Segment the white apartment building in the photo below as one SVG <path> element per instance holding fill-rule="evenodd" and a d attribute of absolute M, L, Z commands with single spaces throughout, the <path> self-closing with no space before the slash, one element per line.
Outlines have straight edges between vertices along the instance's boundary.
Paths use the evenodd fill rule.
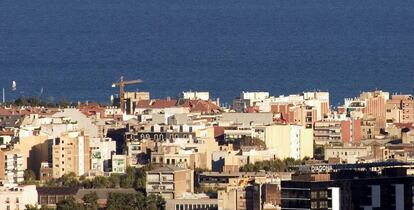
<path fill-rule="evenodd" d="M 26 186 L 16 186 L 10 187 L 0 186 L 0 210 L 24 210 L 26 205 L 30 205 L 34 206 L 38 204 L 38 194 L 35 185 L 28 185 Z"/>

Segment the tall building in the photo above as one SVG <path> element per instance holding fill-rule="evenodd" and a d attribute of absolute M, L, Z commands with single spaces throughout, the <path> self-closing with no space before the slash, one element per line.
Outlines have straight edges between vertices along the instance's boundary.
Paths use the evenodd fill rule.
<path fill-rule="evenodd" d="M 189 192 L 194 193 L 194 177 L 193 170 L 171 166 L 165 166 L 160 168 L 153 170 L 147 172 L 147 179 L 146 190 L 147 194 L 156 194 L 161 196 L 165 199 L 174 199 L 179 197 L 183 195 L 184 193 Z"/>
<path fill-rule="evenodd" d="M 315 122 L 314 127 L 314 140 L 316 144 L 322 144 L 320 145 L 329 144 L 360 144 L 361 140 L 361 120 L 358 119 L 354 120 L 348 119 L 350 120 L 334 121 L 321 121 Z"/>
<path fill-rule="evenodd" d="M 0 182 L 2 182 L 5 184 L 16 184 L 21 182 L 24 181 L 24 174 L 23 157 L 19 149 L 13 149 L 15 150 L 3 151 L 0 150 Z"/>
<path fill-rule="evenodd" d="M 90 156 L 89 137 L 82 132 L 70 132 L 65 134 L 64 134 L 59 138 L 54 139 L 52 150 L 52 159 L 53 177 L 58 178 L 73 171 L 78 177 L 84 174 L 90 170 Z"/>
<path fill-rule="evenodd" d="M 386 108 L 387 123 L 413 123 L 414 121 L 414 103 L 413 96 L 411 95 L 392 95 L 390 100 L 387 101 Z"/>
<path fill-rule="evenodd" d="M 94 138 L 90 139 L 90 152 L 91 150 L 90 163 L 91 169 L 92 171 L 101 172 L 109 172 L 111 168 L 110 164 L 111 160 L 111 156 L 113 152 L 114 154 L 116 150 L 116 143 L 114 140 L 113 142 L 111 138 Z"/>
<path fill-rule="evenodd" d="M 312 129 L 297 125 L 281 124 L 276 124 L 274 125 L 266 126 L 265 131 L 265 142 L 268 149 L 277 149 L 277 157 L 282 159 L 290 157 L 296 159 L 302 159 L 305 157 L 313 157 L 313 131 Z"/>
<path fill-rule="evenodd" d="M 282 181 L 281 186 L 282 198 L 282 210 L 295 209 L 316 209 L 320 210 L 359 209 L 377 209 L 390 210 L 413 209 L 414 177 L 407 175 L 407 168 L 397 167 L 404 165 L 403 163 L 391 162 L 376 162 L 378 163 L 358 164 L 322 165 L 317 165 L 303 166 L 301 171 L 292 176 L 292 180 L 288 181 Z M 377 171 L 378 168 L 383 170 Z"/>

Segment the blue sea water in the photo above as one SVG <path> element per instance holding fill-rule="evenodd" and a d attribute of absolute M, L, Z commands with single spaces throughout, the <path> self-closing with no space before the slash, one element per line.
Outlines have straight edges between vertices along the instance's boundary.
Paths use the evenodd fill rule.
<path fill-rule="evenodd" d="M 1 0 L 0 5 L 0 87 L 6 87 L 6 98 L 11 99 L 21 96 L 39 95 L 43 87 L 42 97 L 57 100 L 63 97 L 71 101 L 85 100 L 107 102 L 110 94 L 115 93 L 117 89 L 111 88 L 111 83 L 123 75 L 128 79 L 142 78 L 143 84 L 129 87 L 128 90 L 141 90 L 150 91 L 153 97 L 177 96 L 182 90 L 208 90 L 213 96 L 229 102 L 243 90 L 265 90 L 277 95 L 317 89 L 330 91 L 333 104 L 341 103 L 344 97 L 356 96 L 361 90 L 383 89 L 392 92 L 412 93 L 414 81 L 414 0 L 342 0 L 262 0 L 256 1 L 198 0 L 150 1 L 128 0 L 72 0 L 62 1 L 40 0 L 23 0 L 15 1 Z M 11 80 L 17 81 L 17 91 L 11 92 Z"/>

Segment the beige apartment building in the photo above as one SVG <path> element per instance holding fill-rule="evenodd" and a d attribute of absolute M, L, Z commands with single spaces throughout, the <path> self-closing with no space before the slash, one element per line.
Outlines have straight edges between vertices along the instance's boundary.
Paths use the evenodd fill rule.
<path fill-rule="evenodd" d="M 14 145 L 14 148 L 20 150 L 23 158 L 23 169 L 29 169 L 35 172 L 36 176 L 39 177 L 39 172 L 41 165 L 41 163 L 49 160 L 50 151 L 49 151 L 52 141 L 48 139 L 47 135 L 32 135 L 34 136 L 29 136 L 21 138 L 20 139 L 19 143 Z"/>
<path fill-rule="evenodd" d="M 290 157 L 296 159 L 302 159 L 305 157 L 313 158 L 313 129 L 309 128 L 305 128 L 304 126 L 284 124 L 274 124 L 276 125 L 266 126 L 265 131 L 265 142 L 268 149 L 277 149 L 277 156 L 275 157 L 282 159 Z"/>
<path fill-rule="evenodd" d="M 54 139 L 52 150 L 52 159 L 53 177 L 58 178 L 65 174 L 73 172 L 78 176 L 80 176 L 87 172 L 90 168 L 90 158 L 89 137 L 82 132 L 71 132 L 63 134 L 60 138 Z"/>
<path fill-rule="evenodd" d="M 387 101 L 386 105 L 386 109 L 387 123 L 413 123 L 414 121 L 414 103 L 413 96 L 411 95 L 392 95 L 390 100 Z"/>
<path fill-rule="evenodd" d="M 160 168 L 153 170 L 147 172 L 147 177 L 146 192 L 149 194 L 157 194 L 161 196 L 165 199 L 174 199 L 182 196 L 184 193 L 189 192 L 194 193 L 194 179 L 193 170 L 189 169 L 181 168 L 173 166 L 165 166 Z"/>

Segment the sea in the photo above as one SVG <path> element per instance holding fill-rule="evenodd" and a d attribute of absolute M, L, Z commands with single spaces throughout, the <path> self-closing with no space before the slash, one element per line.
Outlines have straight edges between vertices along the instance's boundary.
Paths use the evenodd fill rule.
<path fill-rule="evenodd" d="M 58 101 L 63 98 L 71 102 L 90 101 L 109 103 L 111 94 L 116 94 L 119 90 L 110 86 L 122 76 L 127 80 L 142 79 L 145 83 L 127 86 L 127 91 L 149 91 L 152 98 L 176 97 L 183 91 L 209 91 L 213 98 L 220 97 L 222 103 L 228 104 L 243 91 L 267 91 L 276 96 L 316 90 L 329 91 L 331 96 L 331 104 L 335 106 L 343 103 L 343 98 L 357 96 L 361 91 L 384 90 L 393 93 L 412 93 L 414 82 L 414 0 L 256 0 L 148 0 L 22 0 L 16 1 L 2 0 L 0 4 L 0 88 L 5 88 L 5 96 L 8 101 L 23 96 L 36 96 L 48 101 Z M 12 81 L 16 81 L 16 90 L 12 91 Z"/>

